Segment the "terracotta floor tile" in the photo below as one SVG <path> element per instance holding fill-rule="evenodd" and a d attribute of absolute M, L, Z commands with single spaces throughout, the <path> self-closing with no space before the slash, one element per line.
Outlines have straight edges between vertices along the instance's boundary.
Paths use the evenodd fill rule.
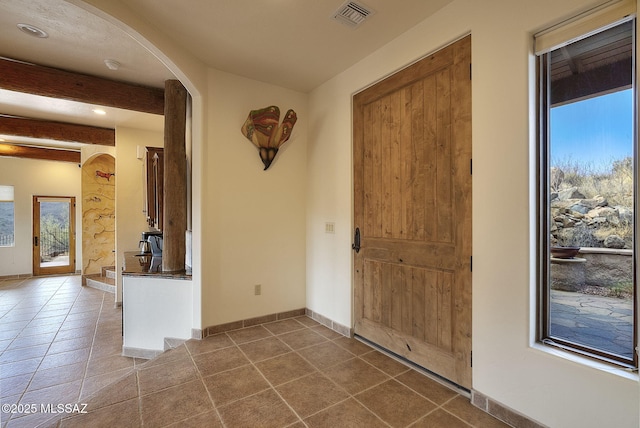
<path fill-rule="evenodd" d="M 449 413 L 441 409 L 437 409 L 426 416 L 411 426 L 411 428 L 440 428 L 444 427 L 449 428 L 468 428 L 472 426 Z"/>
<path fill-rule="evenodd" d="M 312 327 L 322 325 L 308 316 L 301 316 L 299 317 L 295 317 L 294 319 L 299 322 L 308 327 Z"/>
<path fill-rule="evenodd" d="M 85 362 L 89 359 L 90 347 L 81 349 L 48 355 L 44 357 L 39 367 L 39 370 L 62 366 L 81 362 Z"/>
<path fill-rule="evenodd" d="M 154 426 L 197 427 L 269 426 L 295 428 L 327 426 L 352 427 L 400 426 L 415 422 L 414 426 L 422 427 L 507 426 L 469 404 L 468 399 L 358 341 L 342 336 L 308 317 L 288 318 L 225 333 L 199 341 L 191 340 L 149 361 L 121 356 L 122 311 L 112 307 L 113 296 L 98 290 L 81 287 L 79 276 L 0 281 L 0 397 L 3 403 L 50 404 L 88 402 L 90 413 L 64 419 L 60 427 L 110 426 L 125 427 Z M 58 428 L 58 415 L 2 415 L 1 428 L 10 428 L 45 423 L 39 428 Z"/>
<path fill-rule="evenodd" d="M 14 339 L 10 339 L 6 340 L 0 340 L 0 353 L 4 352 L 13 340 Z"/>
<path fill-rule="evenodd" d="M 99 358 L 93 358 L 95 349 L 92 349 L 91 359 L 89 361 L 87 367 L 86 376 L 89 377 L 97 376 L 102 374 L 128 368 L 132 369 L 134 364 L 133 358 L 116 355 Z"/>
<path fill-rule="evenodd" d="M 2 399 L 2 404 L 14 405 L 19 403 L 21 396 L 20 394 L 16 395 L 8 396 Z M 4 424 L 14 415 L 10 412 L 10 408 L 5 410 L 0 410 L 0 421 L 1 421 L 0 425 L 4 426 Z"/>
<path fill-rule="evenodd" d="M 61 325 L 66 317 L 63 315 L 60 316 L 34 319 L 30 322 L 29 322 L 28 326 L 32 327 L 37 326 L 42 326 L 52 324 Z"/>
<path fill-rule="evenodd" d="M 133 370 L 129 368 L 123 369 L 97 376 L 91 377 L 86 377 L 83 382 L 81 393 L 81 400 L 91 396 L 101 389 L 131 373 Z"/>
<path fill-rule="evenodd" d="M 34 359 L 24 360 L 2 364 L 0 364 L 0 371 L 3 377 L 11 377 L 21 375 L 21 374 L 32 373 L 36 371 L 43 357 L 39 357 Z"/>
<path fill-rule="evenodd" d="M 343 335 L 323 325 L 311 326 L 311 330 L 319 334 L 328 339 L 333 340 L 341 337 L 345 337 Z"/>
<path fill-rule="evenodd" d="M 388 427 L 388 425 L 381 421 L 379 418 L 353 399 L 349 399 L 334 406 L 328 408 L 303 420 L 309 428 L 334 428 L 338 427 L 351 428 L 367 427 L 368 428 Z"/>
<path fill-rule="evenodd" d="M 35 373 L 27 390 L 28 391 L 32 391 L 41 389 L 82 379 L 85 373 L 86 361 L 74 364 L 40 370 Z"/>
<path fill-rule="evenodd" d="M 262 326 L 261 325 L 257 326 L 243 329 L 230 331 L 226 333 L 236 344 L 240 344 L 261 339 L 272 336 L 272 334 Z"/>
<path fill-rule="evenodd" d="M 298 421 L 297 417 L 272 389 L 260 393 L 221 407 L 218 410 L 222 418 L 223 423 L 228 427 L 252 427 L 273 428 L 284 427 Z"/>
<path fill-rule="evenodd" d="M 82 320 L 86 324 L 95 324 L 99 317 L 98 313 L 92 312 L 74 312 L 76 313 L 71 313 L 66 316 L 65 322 L 72 321 L 77 321 Z"/>
<path fill-rule="evenodd" d="M 216 335 L 210 336 L 200 340 L 194 339 L 189 340 L 184 343 L 191 354 L 191 355 L 195 355 L 220 349 L 232 346 L 234 346 L 234 342 L 225 334 L 224 333 Z"/>
<path fill-rule="evenodd" d="M 69 309 L 55 309 L 47 308 L 46 306 L 33 317 L 33 319 L 35 319 L 65 316 L 65 319 L 68 314 Z"/>
<path fill-rule="evenodd" d="M 199 379 L 141 397 L 142 421 L 145 426 L 161 426 L 171 424 L 187 418 L 213 409 L 213 405 L 202 382 Z"/>
<path fill-rule="evenodd" d="M 117 381 L 112 383 L 100 390 L 99 394 L 89 398 L 86 402 L 88 411 L 92 411 L 118 403 L 129 400 L 133 398 L 137 398 L 139 394 L 137 373 L 133 372 Z"/>
<path fill-rule="evenodd" d="M 19 335 L 23 328 L 19 327 L 17 329 L 13 329 L 9 330 L 6 326 L 3 326 L 3 330 L 0 330 L 0 340 L 4 341 L 7 340 L 11 342 Z"/>
<path fill-rule="evenodd" d="M 313 373 L 315 369 L 312 365 L 307 362 L 296 353 L 291 352 L 274 358 L 256 363 L 256 366 L 272 385 L 276 386 L 300 377 Z"/>
<path fill-rule="evenodd" d="M 45 344 L 49 345 L 55 336 L 55 333 L 44 333 L 36 335 L 16 337 L 12 343 L 8 346 L 7 350 L 16 349 L 22 349 L 36 346 Z"/>
<path fill-rule="evenodd" d="M 252 362 L 255 362 L 263 360 L 287 353 L 291 351 L 289 347 L 276 337 L 267 338 L 241 345 L 239 347 Z"/>
<path fill-rule="evenodd" d="M 140 395 L 144 395 L 194 380 L 196 379 L 198 375 L 194 364 L 191 359 L 178 359 L 165 364 L 152 366 L 148 368 L 143 368 L 138 370 L 138 374 L 140 389 Z"/>
<path fill-rule="evenodd" d="M 108 407 L 104 407 L 88 413 L 75 416 L 62 420 L 59 426 L 61 428 L 75 428 L 98 427 L 139 428 L 142 424 L 140 418 L 138 399 L 132 399 L 127 401 L 121 402 Z"/>
<path fill-rule="evenodd" d="M 268 330 L 275 335 L 277 335 L 289 332 L 306 328 L 305 326 L 294 319 L 288 319 L 265 324 L 262 325 Z"/>
<path fill-rule="evenodd" d="M 169 362 L 174 361 L 181 359 L 189 359 L 191 358 L 185 346 L 179 346 L 179 347 L 169 350 L 161 354 L 155 358 L 144 363 L 144 367 L 147 368 L 156 365 L 164 364 Z"/>
<path fill-rule="evenodd" d="M 357 358 L 355 358 L 329 368 L 325 370 L 325 374 L 336 383 L 344 388 L 351 394 L 356 394 L 366 389 L 383 382 L 389 379 L 389 376 L 365 362 Z"/>
<path fill-rule="evenodd" d="M 216 411 L 209 411 L 199 415 L 191 417 L 187 419 L 180 421 L 168 426 L 172 428 L 223 428 L 222 423 Z"/>
<path fill-rule="evenodd" d="M 405 365 L 382 353 L 378 351 L 373 351 L 368 353 L 360 355 L 360 358 L 366 361 L 389 375 L 394 377 L 411 369 Z"/>
<path fill-rule="evenodd" d="M 8 428 L 29 428 L 38 427 L 42 423 L 46 421 L 51 418 L 51 414 L 38 412 L 30 414 L 22 415 L 18 417 L 18 415 L 14 415 L 9 421 L 6 426 Z"/>
<path fill-rule="evenodd" d="M 20 401 L 21 404 L 35 404 L 39 405 L 44 404 L 50 404 L 54 405 L 72 403 L 77 403 L 82 381 L 79 380 L 71 382 L 57 385 L 37 390 L 29 391 L 25 392 Z"/>
<path fill-rule="evenodd" d="M 350 338 L 346 337 L 341 337 L 334 340 L 334 344 L 335 343 L 344 348 L 355 355 L 359 355 L 370 352 L 373 348 L 355 339 Z"/>
<path fill-rule="evenodd" d="M 37 308 L 33 308 L 29 309 L 15 310 L 1 317 L 4 326 L 10 323 L 21 321 L 29 321 L 35 317 L 38 312 Z"/>
<path fill-rule="evenodd" d="M 49 344 L 44 344 L 26 348 L 12 349 L 8 349 L 0 354 L 0 364 L 18 361 L 26 359 L 30 359 L 34 358 L 43 357 L 49 348 Z"/>
<path fill-rule="evenodd" d="M 330 341 L 323 343 L 300 350 L 297 352 L 319 369 L 324 369 L 343 362 L 350 359 L 354 358 L 354 355 L 343 348 Z"/>
<path fill-rule="evenodd" d="M 328 340 L 319 334 L 310 329 L 305 329 L 283 334 L 278 337 L 285 343 L 295 350 L 301 349 L 310 346 L 325 342 Z"/>
<path fill-rule="evenodd" d="M 92 337 L 78 337 L 74 338 L 60 341 L 54 341 L 51 345 L 47 354 L 51 354 L 70 351 L 84 348 L 92 346 Z"/>
<path fill-rule="evenodd" d="M 213 400 L 215 405 L 218 407 L 270 388 L 270 385 L 266 382 L 261 374 L 252 365 L 247 365 L 242 367 L 204 378 L 203 381 Z"/>
<path fill-rule="evenodd" d="M 100 311 L 102 304 L 100 303 L 88 303 L 83 301 L 79 301 L 72 306 L 68 314 L 73 314 L 78 313 Z"/>
<path fill-rule="evenodd" d="M 455 391 L 428 377 L 413 369 L 396 377 L 397 380 L 437 404 L 441 405 L 457 395 Z"/>
<path fill-rule="evenodd" d="M 19 336 L 23 337 L 36 335 L 48 333 L 57 333 L 59 329 L 59 325 L 55 324 L 46 324 L 48 325 L 38 326 L 26 327 L 21 331 Z"/>
<path fill-rule="evenodd" d="M 249 361 L 237 347 L 232 347 L 193 356 L 193 359 L 202 377 L 209 376 L 220 372 L 240 367 L 249 363 Z"/>
<path fill-rule="evenodd" d="M 95 334 L 95 326 L 86 326 L 88 327 L 83 327 L 75 329 L 64 330 L 58 331 L 57 336 L 56 334 L 55 340 L 59 341 L 72 339 L 77 338 L 82 338 L 86 337 L 93 338 Z"/>
<path fill-rule="evenodd" d="M 429 412 L 435 409 L 436 405 L 416 393 L 410 389 L 394 380 L 390 380 L 373 388 L 367 390 L 355 396 L 355 398 L 371 411 L 393 427 L 403 427 L 418 420 Z"/>
<path fill-rule="evenodd" d="M 347 393 L 326 377 L 319 373 L 315 373 L 310 375 L 279 386 L 276 389 L 285 400 L 296 412 L 302 418 L 304 418 L 318 412 L 332 405 L 349 398 Z"/>
<path fill-rule="evenodd" d="M 3 372 L 0 378 L 0 398 L 2 398 L 13 395 L 18 391 L 24 391 L 27 387 L 33 376 L 33 373 L 29 373 L 11 377 L 5 377 Z"/>

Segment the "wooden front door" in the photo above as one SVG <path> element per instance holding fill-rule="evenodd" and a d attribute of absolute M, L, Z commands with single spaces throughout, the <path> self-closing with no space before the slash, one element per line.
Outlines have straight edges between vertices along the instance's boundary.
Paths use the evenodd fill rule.
<path fill-rule="evenodd" d="M 355 255 L 355 333 L 466 388 L 471 387 L 471 37 L 470 35 L 354 96 L 354 201 L 355 226 L 360 232 L 360 249 Z"/>

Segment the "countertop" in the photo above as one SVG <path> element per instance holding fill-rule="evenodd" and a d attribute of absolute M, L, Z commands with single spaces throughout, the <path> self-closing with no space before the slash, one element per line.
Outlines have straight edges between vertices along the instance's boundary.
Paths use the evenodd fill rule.
<path fill-rule="evenodd" d="M 142 255 L 139 251 L 124 252 L 123 276 L 139 276 L 164 278 L 173 279 L 179 279 L 192 280 L 191 270 L 185 270 L 173 272 L 162 272 L 162 257 L 152 257 L 151 254 L 146 254 Z"/>

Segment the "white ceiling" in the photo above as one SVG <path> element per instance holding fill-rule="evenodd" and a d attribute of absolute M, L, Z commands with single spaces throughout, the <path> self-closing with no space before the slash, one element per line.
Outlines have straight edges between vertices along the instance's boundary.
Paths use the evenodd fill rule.
<path fill-rule="evenodd" d="M 355 30 L 331 19 L 344 0 L 127 0 L 125 4 L 137 14 L 165 33 L 203 62 L 213 68 L 302 92 L 308 92 L 347 68 L 415 25 L 452 0 L 373 0 L 357 1 L 375 12 Z M 0 56 L 97 76 L 162 88 L 165 80 L 176 78 L 158 59 L 116 26 L 64 0 L 0 0 Z M 91 111 L 94 107 L 71 102 L 0 91 L 0 113 L 110 127 L 117 125 L 137 126 L 146 129 L 162 129 L 162 118 L 152 115 L 108 109 L 108 115 L 99 118 Z M 27 35 L 17 29 L 18 22 L 33 25 L 47 32 L 50 37 L 42 39 Z M 109 70 L 104 63 L 104 59 L 114 59 L 122 65 L 118 71 Z"/>

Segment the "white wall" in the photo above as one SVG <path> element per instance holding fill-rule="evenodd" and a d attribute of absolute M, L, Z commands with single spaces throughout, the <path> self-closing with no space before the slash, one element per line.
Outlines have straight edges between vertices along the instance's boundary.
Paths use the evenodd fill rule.
<path fill-rule="evenodd" d="M 141 233 L 149 229 L 146 219 L 144 190 L 146 183 L 144 161 L 137 158 L 138 146 L 143 150 L 147 147 L 162 147 L 164 143 L 164 136 L 162 132 L 156 132 L 123 127 L 116 129 L 116 177 L 117 181 L 116 192 L 116 260 L 117 288 L 115 302 L 122 302 L 122 269 L 124 252 L 138 250 Z"/>
<path fill-rule="evenodd" d="M 560 353 L 554 355 L 533 345 L 532 324 L 535 318 L 531 261 L 535 244 L 531 238 L 532 226 L 530 218 L 534 171 L 530 170 L 535 118 L 533 108 L 532 34 L 598 3 L 581 0 L 493 0 L 489 1 L 458 0 L 354 66 L 314 90 L 309 100 L 309 163 L 307 195 L 307 307 L 341 323 L 351 325 L 352 281 L 350 244 L 352 223 L 351 168 L 351 95 L 376 81 L 468 33 L 472 33 L 473 90 L 473 150 L 474 164 L 473 187 L 473 389 L 544 424 L 554 427 L 637 427 L 639 422 L 639 391 L 637 377 L 611 367 L 598 368 Z M 511 210 L 507 215 L 497 215 L 493 207 L 502 205 L 505 195 L 509 195 Z M 324 221 L 336 221 L 336 236 L 324 235 Z"/>
<path fill-rule="evenodd" d="M 206 145 L 206 156 L 203 163 L 206 167 L 208 177 L 203 184 L 203 274 L 202 291 L 204 327 L 305 307 L 305 215 L 308 111 L 307 113 L 307 95 L 210 69 L 209 78 L 209 105 L 208 127 L 213 131 Z M 240 130 L 250 111 L 276 104 L 281 110 L 281 121 L 288 109 L 294 109 L 299 117 L 290 138 L 280 149 L 269 169 L 265 171 L 256 147 L 242 135 Z M 255 284 L 262 284 L 262 296 L 254 296 Z"/>
<path fill-rule="evenodd" d="M 15 247 L 0 247 L 0 276 L 17 275 L 29 275 L 33 273 L 32 266 L 32 243 L 33 211 L 32 197 L 36 195 L 59 196 L 74 196 L 76 200 L 76 269 L 80 270 L 82 265 L 81 250 L 82 242 L 81 229 L 82 231 L 81 212 L 82 201 L 81 192 L 81 169 L 74 163 L 15 158 L 9 157 L 0 157 L 0 185 L 14 185 Z"/>

